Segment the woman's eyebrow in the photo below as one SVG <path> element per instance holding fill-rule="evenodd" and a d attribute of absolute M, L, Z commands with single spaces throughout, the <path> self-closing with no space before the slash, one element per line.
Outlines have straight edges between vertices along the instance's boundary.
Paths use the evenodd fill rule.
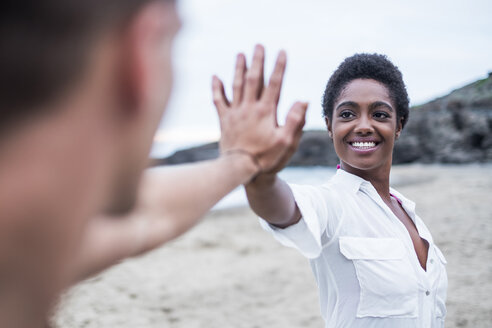
<path fill-rule="evenodd" d="M 381 101 L 377 101 L 370 104 L 369 109 L 372 110 L 379 107 L 385 107 L 392 112 L 394 111 L 393 107 L 389 104 L 385 102 Z"/>
<path fill-rule="evenodd" d="M 345 101 L 341 103 L 336 107 L 335 111 L 339 109 L 339 108 L 344 106 L 348 107 L 359 108 L 359 106 L 356 102 L 350 101 Z"/>

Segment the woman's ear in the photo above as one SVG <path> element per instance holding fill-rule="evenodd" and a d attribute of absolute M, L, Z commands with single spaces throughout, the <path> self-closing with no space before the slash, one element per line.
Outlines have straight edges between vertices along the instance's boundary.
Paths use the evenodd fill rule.
<path fill-rule="evenodd" d="M 404 118 L 400 118 L 398 122 L 397 123 L 397 127 L 395 136 L 397 140 L 400 136 L 401 132 L 403 128 L 403 122 Z"/>
<path fill-rule="evenodd" d="M 324 117 L 328 132 L 330 138 L 333 138 L 332 128 L 331 126 L 331 122 L 329 118 L 325 116 L 326 117 Z"/>

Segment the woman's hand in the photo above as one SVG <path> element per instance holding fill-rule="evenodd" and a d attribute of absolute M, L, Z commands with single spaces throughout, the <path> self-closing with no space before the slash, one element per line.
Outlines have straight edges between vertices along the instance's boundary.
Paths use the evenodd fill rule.
<path fill-rule="evenodd" d="M 237 55 L 237 60 L 233 85 L 233 98 L 230 102 L 225 95 L 223 83 L 217 77 L 213 76 L 213 99 L 219 116 L 221 129 L 220 150 L 222 154 L 231 151 L 237 150 L 251 154 L 261 169 L 260 174 L 273 174 L 281 170 L 286 164 L 297 148 L 305 121 L 305 116 L 307 108 L 307 103 L 297 102 L 292 106 L 287 116 L 285 126 L 279 126 L 277 122 L 277 109 L 286 63 L 286 55 L 284 51 L 280 51 L 268 85 L 264 87 L 264 48 L 258 44 L 255 49 L 251 68 L 247 71 L 245 58 L 243 54 Z"/>

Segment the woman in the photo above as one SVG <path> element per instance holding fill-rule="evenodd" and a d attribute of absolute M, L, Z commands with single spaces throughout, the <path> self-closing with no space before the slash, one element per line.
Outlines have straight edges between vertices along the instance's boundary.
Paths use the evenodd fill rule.
<path fill-rule="evenodd" d="M 383 55 L 357 54 L 345 60 L 328 80 L 323 100 L 323 113 L 328 132 L 340 161 L 336 175 L 322 186 L 304 186 L 287 184 L 275 174 L 284 166 L 285 160 L 275 170 L 262 173 L 245 186 L 250 206 L 261 218 L 261 225 L 284 245 L 295 248 L 309 259 L 319 288 L 322 315 L 328 327 L 444 327 L 447 280 L 444 257 L 433 241 L 431 234 L 415 211 L 415 204 L 389 186 L 393 147 L 408 119 L 408 97 L 400 71 Z"/>

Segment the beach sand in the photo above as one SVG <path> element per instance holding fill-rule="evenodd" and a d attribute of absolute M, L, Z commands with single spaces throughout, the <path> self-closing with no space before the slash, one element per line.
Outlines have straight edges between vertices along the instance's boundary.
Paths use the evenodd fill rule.
<path fill-rule="evenodd" d="M 254 214 L 247 208 L 213 211 L 192 231 L 178 239 L 140 258 L 127 260 L 103 273 L 72 288 L 63 298 L 53 319 L 53 326 L 59 328 L 91 328 L 96 327 L 145 328 L 170 327 L 174 328 L 215 327 L 283 328 L 288 327 L 324 327 L 320 314 L 316 285 L 307 261 L 295 251 L 281 246 L 267 233 L 261 229 Z M 406 165 L 393 167 L 397 190 L 417 203 L 417 212 L 431 230 L 435 241 L 446 257 L 449 282 L 446 327 L 492 327 L 492 165 L 445 166 L 441 165 Z"/>

